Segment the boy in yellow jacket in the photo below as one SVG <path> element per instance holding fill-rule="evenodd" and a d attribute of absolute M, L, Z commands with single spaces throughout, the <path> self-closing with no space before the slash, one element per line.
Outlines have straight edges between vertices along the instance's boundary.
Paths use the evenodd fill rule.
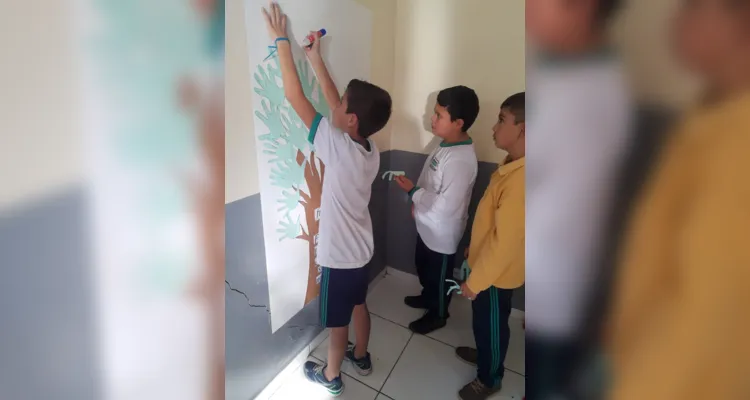
<path fill-rule="evenodd" d="M 463 400 L 483 400 L 500 390 L 504 371 L 503 365 L 509 342 L 510 332 L 508 325 L 513 290 L 524 284 L 525 268 L 525 216 L 524 212 L 525 192 L 525 92 L 520 92 L 511 96 L 502 104 L 498 120 L 493 129 L 495 145 L 509 153 L 505 161 L 492 176 L 490 183 L 478 206 L 472 229 L 468 257 L 468 263 L 471 270 L 468 280 L 461 285 L 462 295 L 473 301 L 473 328 L 477 349 L 458 347 L 455 354 L 464 361 L 477 366 L 477 378 L 460 390 L 459 397 Z"/>
<path fill-rule="evenodd" d="M 750 347 L 746 344 L 750 333 L 750 226 L 750 124 L 750 0 L 698 0 L 684 1 L 676 19 L 675 42 L 678 55 L 686 65 L 704 79 L 710 96 L 705 103 L 690 112 L 672 136 L 635 210 L 624 245 L 607 337 L 611 368 L 612 385 L 606 398 L 614 400 L 649 399 L 674 400 L 701 399 L 750 399 Z"/>

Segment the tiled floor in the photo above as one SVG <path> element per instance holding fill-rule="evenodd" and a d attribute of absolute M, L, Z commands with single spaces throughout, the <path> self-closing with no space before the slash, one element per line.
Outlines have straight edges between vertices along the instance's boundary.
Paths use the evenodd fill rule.
<path fill-rule="evenodd" d="M 372 316 L 372 326 L 370 352 L 373 358 L 373 372 L 370 376 L 362 377 L 353 372 L 350 365 L 345 362 L 343 367 L 345 390 L 339 399 L 350 400 L 430 400 L 457 399 L 457 391 L 475 377 L 475 369 L 456 358 L 454 351 L 456 346 L 474 345 L 471 323 L 471 303 L 460 296 L 454 297 L 450 307 L 451 317 L 446 327 L 427 336 L 413 334 L 405 327 L 413 320 L 421 316 L 421 311 L 408 308 L 403 303 L 403 296 L 419 293 L 420 287 L 415 276 L 396 271 L 390 273 L 374 287 L 368 297 L 368 303 Z M 505 362 L 506 369 L 502 391 L 490 399 L 522 399 L 525 384 L 524 335 L 520 319 L 510 318 L 511 336 L 510 346 Z M 273 395 L 271 400 L 314 400 L 331 398 L 322 389 L 307 382 L 301 371 L 296 371 Z M 311 353 L 311 359 L 325 360 L 328 343 L 328 338 Z M 352 328 L 349 336 L 355 337 Z"/>

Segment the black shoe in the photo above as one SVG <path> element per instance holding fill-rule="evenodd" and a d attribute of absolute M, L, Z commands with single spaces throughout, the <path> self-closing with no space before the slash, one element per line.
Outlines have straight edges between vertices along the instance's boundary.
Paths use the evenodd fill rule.
<path fill-rule="evenodd" d="M 355 356 L 355 345 L 350 342 L 349 341 L 347 350 L 345 354 L 345 358 L 352 363 L 355 370 L 359 375 L 364 376 L 370 375 L 372 372 L 372 364 L 370 355 L 369 351 L 362 359 L 357 359 Z"/>
<path fill-rule="evenodd" d="M 469 347 L 458 347 L 455 352 L 456 356 L 461 360 L 468 364 L 473 366 L 477 366 L 478 353 L 476 349 Z"/>
<path fill-rule="evenodd" d="M 427 303 L 423 296 L 419 295 L 417 296 L 408 296 L 404 298 L 404 303 L 408 306 L 412 308 L 421 309 L 426 309 L 427 307 Z"/>
<path fill-rule="evenodd" d="M 441 318 L 434 315 L 428 312 L 424 316 L 417 320 L 409 324 L 409 329 L 413 332 L 419 334 L 426 335 L 447 325 L 447 318 Z"/>

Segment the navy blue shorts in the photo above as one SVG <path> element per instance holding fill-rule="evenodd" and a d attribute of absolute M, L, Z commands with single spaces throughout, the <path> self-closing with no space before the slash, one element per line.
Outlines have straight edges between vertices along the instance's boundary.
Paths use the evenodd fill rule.
<path fill-rule="evenodd" d="M 365 267 L 353 269 L 337 269 L 322 267 L 320 287 L 320 313 L 321 325 L 325 328 L 345 327 L 349 325 L 354 307 L 365 303 L 368 289 L 368 273 Z"/>

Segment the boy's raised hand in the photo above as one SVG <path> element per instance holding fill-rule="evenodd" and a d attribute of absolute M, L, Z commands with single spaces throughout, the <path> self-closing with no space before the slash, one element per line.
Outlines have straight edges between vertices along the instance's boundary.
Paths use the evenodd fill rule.
<path fill-rule="evenodd" d="M 275 1 L 271 0 L 267 8 L 262 8 L 270 38 L 274 40 L 281 37 L 287 37 L 286 30 L 286 15 L 282 13 L 279 5 Z"/>
<path fill-rule="evenodd" d="M 320 41 L 321 36 L 320 32 L 316 31 L 311 31 L 308 33 L 317 39 L 312 43 L 312 46 L 304 47 L 306 55 L 310 58 L 316 57 L 320 57 L 320 45 L 321 39 Z"/>

